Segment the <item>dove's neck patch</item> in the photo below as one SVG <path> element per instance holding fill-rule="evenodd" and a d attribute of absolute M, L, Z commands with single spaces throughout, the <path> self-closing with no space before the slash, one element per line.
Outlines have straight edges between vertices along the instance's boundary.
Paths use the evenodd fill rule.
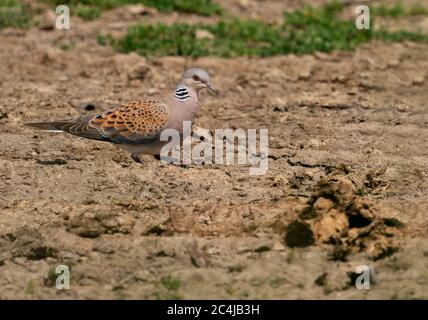
<path fill-rule="evenodd" d="M 179 100 L 181 101 L 185 101 L 186 99 L 190 97 L 188 88 L 183 87 L 177 87 L 174 93 L 174 97 Z"/>

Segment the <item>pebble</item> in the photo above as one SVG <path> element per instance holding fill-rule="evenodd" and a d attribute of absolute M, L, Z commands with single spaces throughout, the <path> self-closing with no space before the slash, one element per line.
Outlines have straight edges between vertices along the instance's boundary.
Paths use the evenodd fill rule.
<path fill-rule="evenodd" d="M 90 103 L 84 103 L 80 104 L 80 108 L 85 109 L 83 110 L 90 111 L 95 110 L 96 106 L 95 108 L 95 105 L 89 102 Z"/>

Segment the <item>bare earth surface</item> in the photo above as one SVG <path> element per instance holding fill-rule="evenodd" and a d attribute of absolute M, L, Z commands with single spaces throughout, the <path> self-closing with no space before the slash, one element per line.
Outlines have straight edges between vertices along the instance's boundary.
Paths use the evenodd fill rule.
<path fill-rule="evenodd" d="M 207 58 L 195 60 L 173 57 L 146 59 L 133 54 L 123 55 L 96 43 L 96 33 L 123 32 L 128 25 L 142 19 L 178 19 L 155 13 L 138 19 L 124 7 L 103 14 L 100 20 L 84 23 L 77 18 L 70 31 L 6 30 L 0 33 L 0 299 L 81 299 L 236 298 L 251 299 L 428 298 L 428 46 L 414 43 L 369 43 L 352 52 L 296 56 L 292 55 L 263 59 L 229 59 Z M 98 112 L 125 102 L 158 95 L 173 88 L 178 76 L 187 66 L 198 66 L 208 70 L 221 93 L 217 99 L 203 93 L 195 124 L 204 128 L 269 128 L 269 169 L 266 175 L 250 177 L 246 166 L 166 166 L 148 156 L 142 165 L 132 161 L 129 155 L 109 144 L 81 139 L 64 134 L 37 132 L 23 126 L 25 122 L 72 118 L 86 113 L 81 104 L 92 103 Z M 59 263 L 71 268 L 71 290 L 57 290 L 51 273 Z M 357 290 L 354 285 L 358 265 L 369 265 L 372 271 L 371 290 Z M 234 15 L 251 16 L 245 9 L 238 5 L 231 7 Z M 275 11 L 293 7 L 294 3 L 276 1 L 285 5 Z M 178 18 L 193 21 L 193 15 Z"/>

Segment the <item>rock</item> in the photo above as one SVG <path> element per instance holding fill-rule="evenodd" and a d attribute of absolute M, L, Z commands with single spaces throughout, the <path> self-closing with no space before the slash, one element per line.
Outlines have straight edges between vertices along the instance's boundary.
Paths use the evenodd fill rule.
<path fill-rule="evenodd" d="M 154 281 L 155 277 L 147 270 L 136 270 L 134 274 L 135 278 L 137 281 L 148 282 Z"/>
<path fill-rule="evenodd" d="M 55 24 L 57 17 L 54 12 L 50 10 L 46 10 L 43 14 L 41 18 L 41 20 L 38 26 L 40 30 L 46 30 L 46 31 L 55 29 Z"/>
<path fill-rule="evenodd" d="M 327 284 L 327 273 L 325 272 L 323 273 L 316 278 L 314 282 L 315 284 L 322 287 L 323 286 Z"/>
<path fill-rule="evenodd" d="M 332 208 L 334 204 L 333 204 L 332 200 L 326 198 L 320 197 L 314 202 L 313 206 L 317 214 L 324 214 L 328 213 L 331 208 Z"/>
<path fill-rule="evenodd" d="M 264 252 L 269 251 L 272 249 L 272 244 L 270 243 L 266 243 L 268 244 L 263 244 L 259 246 L 254 249 L 254 252 L 260 253 Z"/>
<path fill-rule="evenodd" d="M 247 9 L 249 7 L 250 3 L 250 1 L 248 0 L 238 0 L 238 4 L 240 8 L 245 9 Z"/>
<path fill-rule="evenodd" d="M 50 47 L 46 47 L 48 48 L 44 48 L 43 52 L 40 55 L 40 63 L 46 65 L 59 62 L 61 61 L 63 57 L 62 58 L 63 53 L 60 48 Z"/>
<path fill-rule="evenodd" d="M 2 106 L 0 106 L 0 119 L 7 118 L 8 116 L 6 109 L 6 107 Z"/>
<path fill-rule="evenodd" d="M 16 233 L 14 242 L 13 240 L 12 253 L 13 257 L 25 257 L 31 260 L 39 260 L 54 256 L 55 252 L 55 249 L 45 243 L 45 241 L 40 233 L 36 230 L 24 228 Z"/>
<path fill-rule="evenodd" d="M 202 248 L 199 248 L 196 242 L 189 246 L 189 255 L 191 262 L 195 267 L 201 268 L 207 267 L 209 263 L 208 257 Z"/>
<path fill-rule="evenodd" d="M 80 104 L 79 108 L 80 106 L 80 108 L 85 110 L 86 111 L 90 111 L 95 110 L 96 106 L 95 108 L 95 105 L 89 102 L 90 103 L 84 103 Z"/>
<path fill-rule="evenodd" d="M 288 183 L 289 182 L 287 177 L 283 174 L 279 174 L 277 175 L 276 175 L 273 181 L 273 186 L 286 186 Z"/>
<path fill-rule="evenodd" d="M 135 79 L 141 80 L 141 81 L 145 79 L 148 74 L 150 70 L 146 62 L 141 62 L 131 69 L 127 76 L 129 80 L 137 80 Z"/>
<path fill-rule="evenodd" d="M 310 139 L 309 142 L 310 146 L 316 148 L 320 148 L 323 144 L 320 140 L 316 139 Z"/>
<path fill-rule="evenodd" d="M 58 255 L 59 262 L 60 260 L 62 264 L 64 264 L 70 266 L 74 265 L 80 261 L 80 256 L 77 254 L 72 252 L 66 251 L 62 252 Z"/>
<path fill-rule="evenodd" d="M 377 241 L 368 243 L 366 250 L 366 252 L 369 258 L 373 260 L 378 260 L 386 257 L 391 255 L 400 249 L 399 248 L 394 242 L 389 241 L 385 239 L 380 239 Z"/>
<path fill-rule="evenodd" d="M 283 80 L 287 77 L 283 70 L 277 69 L 273 69 L 264 74 L 263 77 L 265 79 L 271 81 L 285 81 Z M 279 105 L 285 105 L 286 103 L 285 99 L 281 98 L 282 97 L 277 97 L 274 102 L 274 104 Z"/>
<path fill-rule="evenodd" d="M 13 256 L 11 252 L 12 245 L 11 242 L 5 239 L 0 237 L 0 266 L 3 265 L 4 261 L 11 259 Z"/>
<path fill-rule="evenodd" d="M 2 34 L 5 36 L 16 37 L 24 37 L 26 33 L 25 32 L 24 30 L 16 28 L 4 28 L 6 29 L 2 30 Z"/>
<path fill-rule="evenodd" d="M 401 104 L 397 106 L 397 111 L 400 112 L 407 112 L 411 109 L 410 108 L 409 106 L 404 104 Z"/>
<path fill-rule="evenodd" d="M 131 14 L 136 16 L 141 15 L 151 15 L 157 12 L 157 10 L 153 8 L 148 8 L 141 4 L 137 4 L 133 5 L 128 5 L 127 8 L 128 12 L 132 13 Z"/>
<path fill-rule="evenodd" d="M 67 163 L 67 161 L 63 159 L 56 158 L 54 159 L 40 159 L 36 160 L 36 163 L 43 165 L 66 165 Z"/>
<path fill-rule="evenodd" d="M 98 212 L 91 212 L 83 212 L 71 218 L 70 225 L 66 230 L 70 232 L 78 235 L 82 237 L 93 238 L 97 237 L 103 234 L 108 234 L 121 233 L 126 234 L 131 231 L 135 223 L 134 219 L 129 215 L 122 214 L 111 212 L 106 212 L 102 211 Z"/>
<path fill-rule="evenodd" d="M 92 250 L 95 251 L 105 254 L 110 254 L 114 252 L 114 251 L 109 243 L 110 242 L 108 242 L 104 240 L 99 240 L 94 243 L 92 247 Z"/>
<path fill-rule="evenodd" d="M 215 38 L 215 35 L 208 31 L 203 29 L 197 29 L 195 35 L 196 39 L 200 40 L 201 39 L 207 39 L 211 40 Z"/>
<path fill-rule="evenodd" d="M 348 225 L 348 221 L 344 213 L 335 212 L 333 209 L 328 215 L 324 215 L 314 227 L 314 232 L 318 241 L 329 243 L 335 242 L 343 233 L 347 229 Z"/>
<path fill-rule="evenodd" d="M 150 88 L 147 90 L 147 94 L 150 96 L 152 96 L 158 94 L 159 91 L 155 88 Z"/>
<path fill-rule="evenodd" d="M 355 196 L 355 191 L 353 186 L 351 182 L 345 179 L 341 179 L 335 183 L 327 182 L 321 182 L 319 185 L 319 189 L 318 196 L 315 198 L 322 197 L 332 199 L 336 205 L 345 208 L 354 200 Z"/>
<path fill-rule="evenodd" d="M 426 74 L 424 73 L 422 74 L 417 74 L 413 76 L 411 82 L 412 80 L 412 84 L 416 85 L 420 85 L 424 83 L 426 78 Z"/>

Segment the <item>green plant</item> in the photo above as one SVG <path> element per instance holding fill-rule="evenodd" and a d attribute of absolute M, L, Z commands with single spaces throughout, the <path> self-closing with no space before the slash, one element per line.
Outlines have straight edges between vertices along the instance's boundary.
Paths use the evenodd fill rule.
<path fill-rule="evenodd" d="M 160 291 L 155 293 L 155 297 L 159 300 L 177 300 L 181 299 L 181 297 L 178 293 L 178 289 L 180 288 L 180 280 L 171 275 L 162 278 L 160 282 L 161 289 Z"/>
<path fill-rule="evenodd" d="M 405 13 L 405 9 L 402 4 L 401 2 L 398 2 L 392 6 L 388 6 L 383 3 L 381 5 L 372 7 L 370 8 L 372 13 L 376 15 L 383 16 L 389 16 L 394 17 L 403 16 Z"/>
<path fill-rule="evenodd" d="M 101 13 L 99 9 L 95 7 L 83 6 L 85 5 L 81 5 L 77 7 L 77 15 L 81 17 L 83 19 L 88 21 L 99 17 Z"/>
<path fill-rule="evenodd" d="M 273 288 L 275 289 L 278 288 L 284 284 L 288 282 L 287 281 L 285 278 L 279 277 L 274 277 L 269 281 L 269 285 Z"/>
<path fill-rule="evenodd" d="M 392 42 L 400 42 L 405 41 L 422 42 L 427 43 L 428 41 L 428 35 L 425 34 L 406 31 L 397 31 L 391 32 L 381 29 L 374 34 L 374 38 L 385 41 Z"/>
<path fill-rule="evenodd" d="M 352 50 L 358 45 L 371 39 L 372 33 L 368 30 L 358 30 L 355 26 L 354 21 L 338 19 L 336 15 L 342 10 L 342 6 L 334 1 L 318 9 L 306 5 L 303 9 L 288 13 L 285 13 L 283 28 L 287 35 L 284 51 L 299 53 L 311 53 L 317 51 L 328 52 L 336 49 L 343 50 Z"/>
<path fill-rule="evenodd" d="M 161 23 L 152 25 L 150 24 L 131 27 L 123 38 L 114 42 L 115 47 L 124 52 L 136 51 L 142 55 L 157 55 L 162 56 L 169 55 L 190 56 L 194 57 L 212 55 L 225 57 L 246 55 L 251 56 L 268 56 L 279 49 L 274 45 L 281 40 L 281 35 L 279 29 L 271 28 L 263 22 L 257 21 L 242 21 L 238 19 L 234 19 L 230 21 L 222 21 L 213 25 L 204 25 L 174 24 L 169 26 Z M 213 39 L 201 38 L 196 37 L 198 30 L 204 30 L 210 32 L 214 37 Z"/>
<path fill-rule="evenodd" d="M 56 46 L 59 46 L 57 47 L 64 51 L 68 51 L 74 48 L 75 47 L 75 43 L 60 43 Z"/>
<path fill-rule="evenodd" d="M 210 16 L 216 14 L 221 14 L 223 11 L 221 7 L 217 4 L 211 0 L 143 0 L 142 3 L 148 6 L 154 7 L 161 11 L 167 12 L 174 11 L 179 11 L 189 13 L 196 13 L 201 15 Z"/>
<path fill-rule="evenodd" d="M 94 10 L 90 13 L 85 13 L 91 17 L 97 17 L 96 15 L 102 10 L 109 10 L 123 5 L 132 4 L 141 4 L 158 9 L 160 11 L 165 12 L 178 11 L 188 13 L 193 13 L 208 16 L 222 13 L 222 8 L 212 0 L 43 0 L 44 1 L 56 5 L 64 4 L 70 6 L 72 12 L 74 7 L 84 6 L 88 10 Z"/>
<path fill-rule="evenodd" d="M 180 288 L 180 283 L 179 279 L 176 278 L 170 275 L 166 277 L 164 277 L 161 279 L 161 283 L 167 290 L 176 291 Z"/>
<path fill-rule="evenodd" d="M 370 10 L 372 14 L 379 16 L 385 16 L 394 17 L 405 16 L 424 15 L 428 15 L 428 8 L 419 3 L 416 3 L 409 7 L 404 6 L 400 0 L 393 5 L 389 6 L 383 3 L 377 6 L 370 6 Z"/>
<path fill-rule="evenodd" d="M 235 294 L 236 290 L 231 286 L 232 285 L 226 284 L 224 288 L 226 293 L 231 296 Z"/>
<path fill-rule="evenodd" d="M 30 21 L 30 7 L 15 0 L 0 0 L 0 29 L 8 27 L 21 28 L 28 28 Z"/>
<path fill-rule="evenodd" d="M 27 284 L 25 291 L 26 294 L 31 295 L 34 293 L 34 283 L 33 279 L 30 279 Z"/>
<path fill-rule="evenodd" d="M 354 20 L 345 20 L 337 18 L 337 14 L 342 10 L 342 5 L 334 2 L 319 8 L 306 6 L 296 11 L 284 13 L 284 22 L 276 25 L 257 20 L 241 20 L 236 18 L 228 20 L 224 20 L 214 24 L 178 24 L 168 25 L 160 23 L 154 24 L 144 24 L 131 27 L 123 37 L 118 39 L 106 38 L 98 38 L 100 43 L 108 43 L 112 45 L 118 50 L 126 53 L 135 51 L 144 56 L 189 56 L 193 57 L 208 56 L 233 57 L 238 56 L 259 56 L 263 57 L 289 53 L 306 54 L 317 52 L 329 52 L 333 50 L 353 50 L 359 45 L 374 39 L 389 41 L 402 41 L 406 40 L 422 42 L 427 42 L 428 36 L 423 34 L 403 31 L 391 32 L 383 30 L 357 30 Z"/>

